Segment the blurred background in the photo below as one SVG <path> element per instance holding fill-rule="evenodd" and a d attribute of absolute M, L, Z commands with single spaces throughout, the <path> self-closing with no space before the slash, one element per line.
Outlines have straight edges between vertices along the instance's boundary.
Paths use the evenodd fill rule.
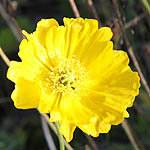
<path fill-rule="evenodd" d="M 6 53 L 10 60 L 19 60 L 18 54 L 18 47 L 21 40 L 20 28 L 25 30 L 30 33 L 34 31 L 36 27 L 36 23 L 42 18 L 55 18 L 61 25 L 62 23 L 63 17 L 79 17 L 79 15 L 84 18 L 95 18 L 99 20 L 99 26 L 110 26 L 114 34 L 112 41 L 114 42 L 114 49 L 121 49 L 127 52 L 131 57 L 130 66 L 133 70 L 137 70 L 137 65 L 131 53 L 132 51 L 136 57 L 137 61 L 144 76 L 147 84 L 150 88 L 150 0 L 121 0 L 117 1 L 113 0 L 75 0 L 76 5 L 79 13 L 74 13 L 70 3 L 74 1 L 64 0 L 0 0 L 0 46 Z M 49 149 L 42 129 L 41 118 L 39 114 L 36 110 L 20 110 L 15 108 L 11 99 L 10 96 L 14 88 L 14 84 L 6 78 L 6 73 L 8 68 L 0 56 L 0 150 L 47 150 Z M 124 124 L 116 126 L 112 126 L 112 128 L 108 134 L 101 134 L 98 138 L 93 138 L 84 134 L 81 130 L 77 129 L 75 130 L 74 137 L 70 144 L 75 150 L 146 150 L 150 149 L 150 95 L 149 97 L 150 91 L 145 90 L 146 85 L 141 82 L 140 94 L 137 96 L 133 107 L 128 109 L 130 116 Z M 51 136 L 53 138 L 56 149 L 59 149 L 58 139 L 54 132 L 49 127 Z"/>

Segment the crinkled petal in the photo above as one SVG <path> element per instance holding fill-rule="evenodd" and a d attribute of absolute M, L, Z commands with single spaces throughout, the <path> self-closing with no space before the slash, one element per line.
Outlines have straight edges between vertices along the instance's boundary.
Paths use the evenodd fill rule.
<path fill-rule="evenodd" d="M 105 119 L 107 119 L 109 124 L 110 123 L 113 121 L 115 121 L 123 117 L 123 113 L 121 107 L 122 106 L 118 104 L 116 107 L 115 102 L 115 100 L 108 98 L 108 97 L 101 94 L 101 95 L 98 93 L 94 92 L 90 92 L 90 93 L 87 98 L 86 96 L 84 99 L 82 99 L 81 103 L 86 107 L 93 111 L 98 117 L 99 115 L 99 119 L 102 123 Z"/>
<path fill-rule="evenodd" d="M 32 40 L 28 40 L 26 39 L 22 40 L 22 41 L 19 47 L 19 52 L 18 54 L 24 64 L 29 65 L 27 66 L 31 68 L 32 71 L 34 67 L 34 71 L 38 73 L 40 69 L 38 68 L 40 67 L 44 67 L 43 64 L 43 62 L 39 59 L 44 56 L 40 56 L 42 57 L 38 58 L 35 52 L 36 50 L 39 51 L 41 50 L 42 51 L 44 49 L 40 48 L 41 46 L 38 48 L 39 47 L 35 47 L 35 44 L 37 43 L 34 43 L 32 38 L 31 37 L 32 35 L 27 34 L 29 33 L 24 32 L 26 36 L 30 39 Z M 43 59 L 44 63 L 46 58 L 48 59 L 47 57 Z M 41 54 L 43 52 L 39 53 Z"/>
<path fill-rule="evenodd" d="M 37 68 L 37 67 L 40 63 L 39 62 L 35 56 L 34 53 L 34 49 L 32 43 L 26 39 L 23 39 L 20 44 L 19 49 L 19 53 L 18 54 L 22 61 L 23 61 L 30 65 L 34 65 L 35 68 Z M 26 36 L 28 36 L 27 34 Z"/>
<path fill-rule="evenodd" d="M 92 44 L 85 50 L 87 51 L 83 53 L 79 58 L 80 61 L 83 62 L 87 69 L 90 74 L 91 71 L 94 76 L 93 71 L 93 70 L 98 71 L 102 71 L 100 72 L 104 71 L 100 69 L 100 67 L 105 65 L 109 63 L 111 60 L 113 56 L 113 43 L 111 41 L 105 42 L 100 42 L 94 41 L 96 42 Z M 98 59 L 97 63 L 93 63 Z M 106 65 L 105 69 L 107 67 Z"/>
<path fill-rule="evenodd" d="M 71 95 L 67 96 L 62 96 L 59 101 L 55 102 L 55 106 L 57 105 L 57 107 L 54 107 L 50 110 L 50 121 L 54 122 L 59 121 L 60 125 L 60 130 L 61 132 L 64 136 L 68 142 L 73 139 L 73 133 L 75 129 L 75 127 L 81 125 L 85 124 L 89 124 L 91 122 L 91 118 L 94 118 L 95 116 L 95 114 L 91 111 L 84 107 L 80 102 L 79 97 L 71 97 Z"/>
<path fill-rule="evenodd" d="M 138 95 L 140 86 L 138 73 L 134 72 L 133 73 L 128 65 L 129 61 L 127 56 L 125 52 L 121 51 L 114 51 L 114 55 L 112 64 L 105 72 L 105 70 L 98 74 L 97 73 L 98 78 L 93 79 L 94 84 L 90 87 L 89 88 L 89 92 L 90 90 L 88 97 L 85 97 L 81 102 L 83 105 L 92 110 L 100 117 L 100 121 L 103 121 L 103 119 L 108 120 L 110 124 L 114 124 L 115 125 L 120 123 L 123 121 L 124 117 L 128 117 L 128 113 L 126 111 L 127 107 L 131 107 L 136 96 Z M 94 74 L 94 69 L 93 72 Z"/>
<path fill-rule="evenodd" d="M 136 96 L 138 93 L 140 85 L 139 80 L 140 80 L 137 72 L 133 72 L 128 65 L 129 61 L 129 59 L 126 52 L 120 51 L 115 51 L 114 49 L 112 57 L 109 63 L 105 63 L 101 65 L 99 67 L 99 71 L 96 70 L 95 66 L 91 66 L 91 70 L 92 70 L 94 76 L 91 78 L 95 79 L 95 82 L 99 88 L 104 87 L 110 87 L 114 89 L 118 87 L 119 88 L 121 89 L 119 90 L 124 92 L 123 88 L 124 89 L 133 91 L 133 93 L 132 95 Z M 95 64 L 98 64 L 101 58 L 102 57 L 97 57 L 99 58 L 95 60 Z M 104 70 L 104 66 L 108 67 L 106 68 L 108 69 Z M 96 74 L 97 76 L 97 78 L 93 78 L 95 77 Z M 117 93 L 118 93 L 117 89 L 116 92 Z M 124 93 L 127 94 L 127 93 L 128 92 Z M 105 62 L 105 58 L 104 61 Z M 107 56 L 106 57 L 107 59 Z"/>
<path fill-rule="evenodd" d="M 47 52 L 47 51 L 44 46 L 40 44 L 38 40 L 34 34 L 28 34 L 27 32 L 23 31 L 24 35 L 26 36 L 28 40 L 27 41 L 23 43 L 21 42 L 20 46 L 19 57 L 21 58 L 23 62 L 30 63 L 34 65 L 35 65 L 36 68 L 38 68 L 37 71 L 38 73 L 38 70 L 41 70 L 37 67 L 41 66 L 39 67 L 44 67 L 48 69 L 49 71 L 52 64 L 50 58 Z M 32 63 L 31 59 L 32 59 L 34 63 Z M 29 55 L 30 53 L 30 57 Z"/>
<path fill-rule="evenodd" d="M 59 56 L 64 56 L 64 58 L 66 54 L 65 49 L 65 44 L 66 46 L 65 40 L 66 28 L 63 26 L 58 26 L 60 27 L 53 26 L 55 27 L 50 28 L 47 34 L 46 39 L 46 48 L 49 56 L 54 56 L 58 55 Z"/>
<path fill-rule="evenodd" d="M 28 80 L 34 80 L 38 74 L 40 72 L 37 72 L 37 70 L 32 68 L 34 67 L 28 64 L 28 63 L 13 61 L 11 61 L 10 64 L 10 66 L 7 72 L 7 78 L 16 83 L 17 80 L 21 77 L 22 77 Z"/>
<path fill-rule="evenodd" d="M 96 117 L 94 118 L 92 118 L 90 123 L 88 124 L 80 125 L 79 128 L 84 132 L 89 135 L 93 136 L 94 137 L 98 137 L 99 135 L 99 133 L 108 133 L 111 128 L 111 127 L 110 123 L 105 121 L 106 120 L 100 120 Z"/>
<path fill-rule="evenodd" d="M 47 93 L 46 94 L 45 90 L 42 90 L 42 91 L 39 103 L 39 109 L 41 113 L 48 113 L 52 110 L 56 110 L 55 109 L 57 110 L 59 99 L 59 94 L 52 94 L 51 92 Z"/>
<path fill-rule="evenodd" d="M 59 26 L 58 22 L 54 19 L 42 19 L 37 23 L 37 27 L 35 33 L 35 34 L 41 45 L 45 47 L 46 42 L 45 39 L 46 41 L 46 36 L 49 29 L 54 26 L 58 27 Z"/>
<path fill-rule="evenodd" d="M 78 97 L 64 96 L 64 97 L 62 96 L 59 102 L 54 101 L 56 102 L 54 103 L 58 106 L 50 110 L 50 121 L 55 122 L 59 120 L 60 126 L 60 131 L 64 136 L 68 142 L 73 139 L 73 133 L 77 125 L 87 124 L 91 122 L 91 118 L 94 118 L 95 115 L 90 111 L 87 109 L 82 105 L 81 104 L 79 99 L 78 101 Z"/>
<path fill-rule="evenodd" d="M 85 19 L 85 20 L 81 18 L 76 19 L 72 19 L 64 18 L 64 24 L 66 28 L 66 34 L 65 38 L 66 42 L 65 41 L 66 47 L 65 45 L 66 53 L 66 57 L 69 58 L 73 56 L 71 55 L 75 55 L 78 54 L 79 51 L 84 51 L 86 47 L 86 45 L 88 45 L 91 43 L 88 43 L 90 39 L 91 39 L 98 29 L 98 22 L 95 20 L 89 19 Z"/>
<path fill-rule="evenodd" d="M 111 28 L 107 27 L 100 27 L 102 28 L 98 29 L 97 33 L 96 31 L 95 40 L 96 40 L 100 42 L 103 42 L 110 41 L 113 35 L 112 30 L 111 32 Z"/>
<path fill-rule="evenodd" d="M 46 37 L 46 47 L 50 56 L 52 55 L 56 55 L 63 56 L 69 58 L 75 55 L 78 57 L 78 55 L 84 55 L 84 53 L 86 54 L 92 53 L 94 49 L 96 53 L 97 51 L 98 50 L 93 47 L 91 49 L 91 44 L 94 45 L 96 41 L 100 42 L 102 46 L 100 47 L 103 47 L 103 42 L 105 42 L 109 41 L 112 36 L 112 32 L 111 32 L 110 28 L 105 27 L 100 29 L 98 29 L 98 23 L 96 20 L 90 19 L 85 19 L 85 20 L 81 18 L 75 19 L 71 18 L 73 19 L 64 18 L 64 25 L 66 26 L 58 26 L 60 27 L 54 26 L 51 28 L 49 30 Z M 87 52 L 87 50 L 90 52 Z"/>
<path fill-rule="evenodd" d="M 76 127 L 75 125 L 70 123 L 68 120 L 64 119 L 60 122 L 60 132 L 63 136 L 64 135 L 65 138 L 67 142 L 70 142 L 73 138 L 73 134 Z"/>
<path fill-rule="evenodd" d="M 82 36 L 78 38 L 81 40 L 79 40 L 80 42 L 76 47 L 73 54 L 76 55 L 79 60 L 85 64 L 91 64 L 93 60 L 97 58 L 99 55 L 100 54 L 105 52 L 108 53 L 107 51 L 109 50 L 109 52 L 112 51 L 112 44 L 109 44 L 112 42 L 108 41 L 112 38 L 112 32 L 110 28 L 106 27 L 101 28 L 90 32 L 89 25 L 85 23 L 85 24 L 83 25 L 87 27 L 85 28 L 84 26 L 84 31 L 83 33 L 82 31 Z M 88 29 L 86 30 L 85 30 L 86 28 Z M 110 47 L 107 46 L 110 45 Z M 89 59 L 90 57 L 90 61 Z M 91 26 L 90 27 L 91 29 Z M 84 33 L 86 34 L 83 34 Z"/>
<path fill-rule="evenodd" d="M 63 20 L 64 22 L 65 28 L 66 26 L 65 37 L 65 52 L 66 50 L 65 54 L 68 59 L 71 55 L 72 57 L 72 52 L 74 51 L 75 47 L 78 42 L 77 42 L 79 37 L 79 33 L 80 33 L 83 27 L 84 21 L 82 18 L 75 19 L 71 18 L 73 19 L 64 18 Z"/>
<path fill-rule="evenodd" d="M 90 118 L 93 118 L 94 116 L 94 114 L 89 110 L 81 104 L 81 102 L 80 97 L 76 96 L 66 95 L 68 96 L 62 96 L 59 106 L 59 110 L 61 114 L 62 118 L 62 120 L 66 118 L 67 118 L 68 121 L 74 124 L 83 124 L 88 123 L 90 122 Z"/>
<path fill-rule="evenodd" d="M 18 108 L 23 109 L 38 108 L 40 95 L 40 90 L 38 86 L 35 81 L 30 81 L 20 77 L 17 81 L 15 85 L 15 89 L 12 94 L 11 97 L 14 102 L 15 107 Z"/>
<path fill-rule="evenodd" d="M 91 135 L 95 137 L 97 137 L 99 134 L 98 118 L 96 117 L 95 117 L 91 119 L 90 122 L 90 123 L 77 126 L 82 130 L 82 131 L 89 135 Z"/>
<path fill-rule="evenodd" d="M 87 109 L 81 104 L 79 99 L 77 97 L 65 96 L 64 97 L 62 96 L 58 109 L 59 111 L 60 112 L 55 114 L 55 115 L 51 116 L 51 119 L 56 121 L 56 120 L 52 118 L 57 114 L 56 118 L 57 117 L 60 117 L 57 119 L 61 119 L 59 120 L 60 126 L 60 131 L 64 136 L 68 142 L 72 140 L 73 136 L 73 133 L 77 125 L 87 124 L 91 122 L 91 118 L 94 118 L 95 115 L 91 111 Z M 60 114 L 61 116 L 61 117 L 59 116 Z"/>

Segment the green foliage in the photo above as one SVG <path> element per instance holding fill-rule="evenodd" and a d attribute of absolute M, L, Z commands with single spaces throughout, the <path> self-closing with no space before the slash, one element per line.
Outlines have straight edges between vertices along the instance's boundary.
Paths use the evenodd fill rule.
<path fill-rule="evenodd" d="M 4 125 L 1 125 L 0 130 L 0 150 L 26 150 L 24 149 L 26 138 L 25 132 L 22 132 L 24 131 L 20 128 L 16 129 L 12 131 L 10 131 L 7 129 L 11 127 L 10 126 L 11 123 L 9 119 L 4 121 L 6 122 L 2 124 Z"/>
<path fill-rule="evenodd" d="M 5 51 L 9 53 L 10 52 L 15 49 L 17 49 L 17 45 L 18 45 L 17 41 L 13 34 L 8 27 L 4 27 L 0 29 L 0 44 L 3 49 L 5 49 Z"/>
<path fill-rule="evenodd" d="M 28 32 L 33 32 L 35 29 L 35 24 L 32 23 L 27 17 L 23 16 L 19 16 L 18 18 L 17 16 L 17 22 L 19 26 L 22 30 L 26 30 Z"/>

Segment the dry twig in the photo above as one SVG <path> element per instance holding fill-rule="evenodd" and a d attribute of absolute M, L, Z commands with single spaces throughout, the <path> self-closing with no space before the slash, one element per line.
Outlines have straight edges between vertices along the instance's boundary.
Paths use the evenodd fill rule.
<path fill-rule="evenodd" d="M 124 28 L 124 27 L 121 17 L 118 5 L 117 0 L 112 0 L 113 2 L 114 8 L 116 12 L 119 22 L 123 35 L 125 42 L 126 45 L 129 53 L 134 64 L 134 65 L 139 73 L 140 76 L 143 84 L 148 94 L 150 95 L 150 90 L 146 81 L 141 70 L 137 60 L 134 53 L 132 48 L 130 44 Z M 122 125 L 127 135 L 131 142 L 131 143 L 135 149 L 136 150 L 140 150 L 140 149 L 142 146 L 142 150 L 144 149 L 144 146 L 140 143 L 139 145 L 139 140 L 135 139 L 135 137 L 132 130 L 127 121 L 128 120 L 124 120 L 124 123 L 123 121 Z"/>
<path fill-rule="evenodd" d="M 42 127 L 44 134 L 45 137 L 48 145 L 49 150 L 56 150 L 56 148 L 53 140 L 51 135 L 49 131 L 48 125 L 45 119 L 43 119 L 45 118 L 41 116 L 41 121 Z"/>
<path fill-rule="evenodd" d="M 10 66 L 10 61 L 0 46 L 0 54 L 2 58 L 7 65 L 8 66 Z"/>
<path fill-rule="evenodd" d="M 140 20 L 141 22 L 141 18 L 142 20 L 145 16 L 146 15 L 142 14 L 141 15 L 136 17 L 132 20 L 125 24 L 124 27 L 126 29 L 137 24 Z"/>
<path fill-rule="evenodd" d="M 93 4 L 93 1 L 92 0 L 88 0 L 88 2 L 89 8 L 90 8 L 92 13 L 95 18 L 96 19 L 97 19 L 99 23 L 99 28 L 100 26 L 100 20 L 98 16 L 97 12 Z"/>
<path fill-rule="evenodd" d="M 114 8 L 118 17 L 119 23 L 123 34 L 124 40 L 128 50 L 129 54 L 130 55 L 134 65 L 138 72 L 141 78 L 141 80 L 143 84 L 143 87 L 144 85 L 146 92 L 147 90 L 148 95 L 150 95 L 150 89 L 144 76 L 137 60 L 135 55 L 133 51 L 133 48 L 131 46 L 126 33 L 124 27 L 121 17 L 119 10 L 119 9 L 118 5 L 117 0 L 113 0 L 113 2 Z"/>
<path fill-rule="evenodd" d="M 57 132 L 55 125 L 51 122 L 50 123 L 49 118 L 47 114 L 40 113 L 45 119 L 51 128 L 58 137 Z M 64 138 L 64 143 L 66 148 L 69 150 L 73 150 L 73 149 L 69 143 L 68 144 Z M 37 110 L 38 110 L 38 109 L 37 108 Z"/>
<path fill-rule="evenodd" d="M 74 0 L 69 0 L 69 2 L 71 6 L 73 11 L 76 18 L 79 18 L 80 16 L 78 9 Z"/>
<path fill-rule="evenodd" d="M 123 123 L 122 122 L 122 127 L 123 127 L 129 139 L 135 150 L 144 150 L 145 149 L 141 144 L 141 142 L 139 145 L 139 139 L 137 143 L 137 137 L 133 131 L 131 127 L 128 123 L 126 119 L 125 119 Z"/>
<path fill-rule="evenodd" d="M 150 119 L 148 115 L 138 104 L 134 103 L 134 107 L 138 113 L 142 115 L 147 121 L 150 121 Z"/>
<path fill-rule="evenodd" d="M 0 13 L 2 17 L 6 22 L 13 33 L 18 41 L 20 42 L 23 38 L 23 36 L 21 30 L 18 25 L 16 21 L 13 17 L 8 14 L 7 13 L 3 7 L 1 3 L 0 4 Z"/>
<path fill-rule="evenodd" d="M 91 145 L 93 149 L 94 150 L 99 150 L 95 142 L 92 138 L 92 137 L 86 134 L 85 135 Z"/>

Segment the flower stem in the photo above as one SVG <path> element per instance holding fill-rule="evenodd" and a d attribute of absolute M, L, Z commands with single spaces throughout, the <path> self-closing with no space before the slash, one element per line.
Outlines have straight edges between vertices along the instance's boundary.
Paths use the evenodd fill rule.
<path fill-rule="evenodd" d="M 62 134 L 61 134 L 59 129 L 59 125 L 58 121 L 54 123 L 56 127 L 57 132 L 59 140 L 60 148 L 60 150 L 65 150 L 64 144 L 64 140 Z"/>
<path fill-rule="evenodd" d="M 149 15 L 150 15 L 150 5 L 148 1 L 146 0 L 141 0 L 141 1 L 146 9 Z"/>

